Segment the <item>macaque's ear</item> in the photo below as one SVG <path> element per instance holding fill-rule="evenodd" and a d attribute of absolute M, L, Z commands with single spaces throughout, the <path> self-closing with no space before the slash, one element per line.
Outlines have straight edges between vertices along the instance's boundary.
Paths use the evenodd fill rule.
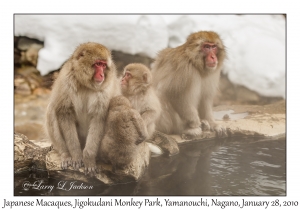
<path fill-rule="evenodd" d="M 150 80 L 149 82 L 150 79 L 147 73 L 144 73 L 143 76 L 143 81 L 148 84 L 149 84 Z"/>
<path fill-rule="evenodd" d="M 152 82 L 152 75 L 151 74 L 146 72 L 146 73 L 143 74 L 143 81 L 147 84 L 153 83 Z"/>

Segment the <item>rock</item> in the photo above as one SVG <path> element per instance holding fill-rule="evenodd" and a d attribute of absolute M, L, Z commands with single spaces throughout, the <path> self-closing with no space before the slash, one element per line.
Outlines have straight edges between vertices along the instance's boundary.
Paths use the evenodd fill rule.
<path fill-rule="evenodd" d="M 14 64 L 16 68 L 16 66 L 20 67 L 21 63 L 21 52 L 19 51 L 15 48 L 14 49 Z"/>
<path fill-rule="evenodd" d="M 219 85 L 219 91 L 216 96 L 214 102 L 214 106 L 220 105 L 235 104 L 251 104 L 264 105 L 274 103 L 283 100 L 283 98 L 281 97 L 265 97 L 260 95 L 256 92 L 249 89 L 241 85 L 237 85 L 232 83 L 225 74 L 221 74 Z"/>
<path fill-rule="evenodd" d="M 27 37 L 14 37 L 15 41 L 16 43 L 17 41 L 17 49 L 22 51 L 26 51 L 30 49 L 33 45 L 37 45 L 43 47 L 43 42 L 40 41 L 36 39 L 32 39 Z"/>
<path fill-rule="evenodd" d="M 33 90 L 33 92 L 34 95 L 42 96 L 45 95 L 49 95 L 51 92 L 49 89 L 40 87 Z"/>
<path fill-rule="evenodd" d="M 14 73 L 15 79 L 14 83 L 15 93 L 22 95 L 29 95 L 33 93 L 35 89 L 41 87 L 42 82 L 44 77 L 41 77 L 40 72 L 36 68 L 38 58 L 38 54 L 39 50 L 43 47 L 43 43 L 37 40 L 24 37 L 14 37 Z"/>
<path fill-rule="evenodd" d="M 244 105 L 233 105 L 229 106 L 225 105 L 216 107 L 214 109 L 214 113 L 216 122 L 226 128 L 229 137 L 250 136 L 261 137 L 259 138 L 277 139 L 285 136 L 286 128 L 285 101 L 283 100 L 276 103 L 268 105 L 262 106 Z M 208 131 L 204 131 L 200 136 L 195 137 L 191 139 L 185 139 L 178 136 L 173 136 L 179 144 L 182 143 L 193 140 L 196 141 L 212 139 L 217 137 L 215 133 Z M 229 117 L 225 120 L 222 120 L 226 114 Z"/>
<path fill-rule="evenodd" d="M 15 94 L 26 95 L 30 95 L 31 93 L 31 89 L 30 85 L 26 79 L 24 77 L 20 76 L 15 76 L 14 83 L 14 90 Z"/>
<path fill-rule="evenodd" d="M 38 54 L 39 50 L 43 47 L 43 45 L 37 44 L 33 43 L 35 44 L 30 45 L 26 51 L 25 52 L 21 52 L 21 57 L 20 59 L 22 64 L 29 64 L 35 67 L 37 66 Z"/>
<path fill-rule="evenodd" d="M 150 152 L 148 147 L 146 143 L 142 141 L 143 146 L 139 147 L 140 150 L 133 162 L 127 165 L 124 169 L 115 171 L 113 172 L 111 165 L 105 164 L 100 161 L 97 162 L 97 166 L 100 170 L 94 178 L 106 184 L 119 183 L 123 183 L 131 181 L 136 181 L 140 179 L 149 164 L 150 156 Z M 89 177 L 84 174 L 84 166 L 74 173 L 73 167 L 69 166 L 67 170 L 61 170 L 61 163 L 60 158 L 58 154 L 55 150 L 53 150 L 47 154 L 46 159 L 46 165 L 47 169 L 51 175 L 58 177 L 64 177 L 67 179 L 74 179 L 84 181 L 88 181 Z"/>
<path fill-rule="evenodd" d="M 45 160 L 46 155 L 50 150 L 50 143 L 46 146 L 45 142 L 43 147 L 41 147 L 31 141 L 29 141 L 27 137 L 23 134 L 15 133 L 14 136 L 14 169 L 15 173 L 25 170 L 29 170 L 33 165 L 40 169 L 46 169 Z"/>
<path fill-rule="evenodd" d="M 133 55 L 126 53 L 125 53 L 118 51 L 114 51 L 113 49 L 112 54 L 112 55 L 118 71 L 118 75 L 121 75 L 125 66 L 131 63 L 141 63 L 145 65 L 150 68 L 150 66 L 153 61 L 154 60 L 146 56 L 140 55 Z"/>
<path fill-rule="evenodd" d="M 15 71 L 15 75 L 14 84 L 15 92 L 16 94 L 25 95 L 29 95 L 33 93 L 35 89 L 39 88 L 41 85 L 43 80 L 39 72 L 35 67 L 29 66 L 23 66 L 25 67 L 17 68 Z"/>

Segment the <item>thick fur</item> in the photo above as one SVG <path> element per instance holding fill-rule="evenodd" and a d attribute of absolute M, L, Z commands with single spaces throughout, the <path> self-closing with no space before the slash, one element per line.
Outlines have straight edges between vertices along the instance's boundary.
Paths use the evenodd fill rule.
<path fill-rule="evenodd" d="M 128 99 L 123 96 L 117 96 L 110 101 L 109 112 L 105 129 L 105 135 L 101 143 L 99 150 L 100 157 L 102 161 L 112 164 L 114 170 L 118 169 L 122 169 L 126 166 L 133 162 L 134 158 L 136 158 L 139 147 L 143 145 L 140 144 L 148 137 L 148 133 L 146 127 L 140 114 L 136 110 L 131 108 L 131 105 Z"/>
<path fill-rule="evenodd" d="M 128 65 L 124 68 L 124 75 L 127 71 L 133 76 L 128 83 L 127 87 L 122 86 L 121 90 L 123 95 L 128 98 L 133 108 L 139 112 L 143 119 L 148 131 L 150 138 L 155 130 L 155 124 L 161 113 L 161 105 L 159 100 L 152 86 L 152 76 L 151 72 L 145 65 L 137 63 L 133 63 Z"/>
<path fill-rule="evenodd" d="M 213 99 L 218 89 L 218 83 L 223 62 L 226 56 L 225 48 L 217 33 L 205 31 L 200 31 L 189 36 L 184 44 L 175 48 L 168 48 L 163 50 L 158 54 L 154 64 L 152 72 L 153 78 L 153 85 L 156 89 L 159 98 L 162 105 L 162 115 L 157 122 L 156 126 L 159 131 L 169 134 L 178 134 L 197 135 L 201 134 L 201 120 L 207 120 L 212 128 L 219 133 L 223 131 L 214 121 L 212 111 Z M 218 48 L 217 58 L 219 62 L 215 68 L 206 67 L 203 53 L 201 49 L 203 42 L 208 42 L 216 44 Z"/>
<path fill-rule="evenodd" d="M 48 136 L 52 142 L 54 148 L 61 155 L 62 167 L 64 170 L 70 164 L 77 170 L 83 163 L 87 172 L 95 173 L 96 165 L 95 159 L 98 152 L 100 141 L 104 135 L 104 126 L 106 118 L 110 99 L 115 96 L 120 94 L 120 90 L 116 74 L 116 69 L 111 57 L 111 53 L 105 46 L 95 43 L 86 43 L 80 45 L 62 68 L 57 79 L 54 84 L 46 114 L 46 121 L 45 125 Z M 107 63 L 107 67 L 104 73 L 105 77 L 104 81 L 100 84 L 94 81 L 94 70 L 93 66 L 96 60 L 105 60 Z"/>

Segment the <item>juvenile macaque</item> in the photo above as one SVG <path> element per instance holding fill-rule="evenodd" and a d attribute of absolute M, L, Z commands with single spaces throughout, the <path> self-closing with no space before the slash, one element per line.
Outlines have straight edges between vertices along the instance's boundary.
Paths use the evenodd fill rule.
<path fill-rule="evenodd" d="M 110 102 L 108 115 L 105 128 L 105 135 L 100 144 L 99 152 L 101 160 L 104 162 L 112 164 L 113 168 L 113 172 L 120 168 L 121 170 L 126 166 L 133 162 L 134 158 L 138 158 L 137 154 L 140 146 L 144 146 L 141 144 L 148 136 L 147 129 L 140 115 L 137 110 L 131 108 L 131 105 L 128 99 L 121 95 L 113 98 Z"/>
<path fill-rule="evenodd" d="M 101 140 L 104 135 L 104 125 L 107 114 L 110 99 L 115 96 L 120 94 L 120 90 L 116 74 L 115 66 L 112 60 L 110 51 L 104 45 L 89 42 L 78 46 L 74 53 L 64 65 L 61 70 L 53 86 L 52 92 L 46 114 L 46 130 L 55 150 L 61 155 L 61 165 L 62 169 L 66 169 L 71 164 L 76 170 L 84 164 L 86 173 L 93 175 L 96 171 L 96 157 Z"/>
<path fill-rule="evenodd" d="M 149 137 L 153 136 L 152 135 L 155 130 L 155 121 L 159 118 L 161 111 L 161 107 L 160 102 L 152 86 L 152 75 L 149 69 L 145 65 L 137 63 L 133 63 L 125 66 L 122 80 L 121 81 L 121 90 L 123 95 L 128 98 L 133 108 L 139 112 L 143 119 L 148 131 Z"/>
<path fill-rule="evenodd" d="M 201 120 L 205 124 L 211 129 L 217 132 L 217 135 L 225 135 L 225 130 L 214 122 L 212 109 L 213 103 L 213 99 L 218 88 L 218 83 L 223 62 L 226 56 L 225 48 L 218 34 L 210 31 L 200 31 L 189 36 L 184 44 L 175 48 L 168 48 L 161 51 L 158 55 L 154 64 L 153 71 L 153 85 L 156 89 L 157 93 L 162 105 L 162 115 L 156 125 L 157 129 L 168 134 L 173 133 L 191 136 L 196 136 L 202 133 L 201 124 Z"/>

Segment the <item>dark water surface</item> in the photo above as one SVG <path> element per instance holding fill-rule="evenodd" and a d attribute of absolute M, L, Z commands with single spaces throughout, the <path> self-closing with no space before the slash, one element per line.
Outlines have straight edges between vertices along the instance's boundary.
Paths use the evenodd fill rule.
<path fill-rule="evenodd" d="M 137 182 L 133 182 L 108 186 L 91 180 L 87 183 L 80 181 L 76 181 L 74 185 L 91 186 L 92 189 L 69 189 L 74 180 L 64 180 L 49 178 L 47 172 L 38 170 L 15 175 L 15 187 L 14 191 L 15 195 L 115 195 L 220 195 L 286 195 L 286 143 L 285 139 L 275 140 L 260 140 L 246 138 L 248 139 L 239 139 L 222 141 L 218 140 L 210 140 L 194 143 L 188 143 L 180 146 L 180 154 L 172 157 L 167 157 L 163 156 L 151 158 L 149 167 L 142 178 Z M 41 186 L 49 187 L 53 186 L 53 189 L 33 189 L 29 184 L 35 183 Z M 64 189 L 56 189 L 61 186 L 65 183 Z M 25 184 L 29 190 L 25 190 Z"/>

